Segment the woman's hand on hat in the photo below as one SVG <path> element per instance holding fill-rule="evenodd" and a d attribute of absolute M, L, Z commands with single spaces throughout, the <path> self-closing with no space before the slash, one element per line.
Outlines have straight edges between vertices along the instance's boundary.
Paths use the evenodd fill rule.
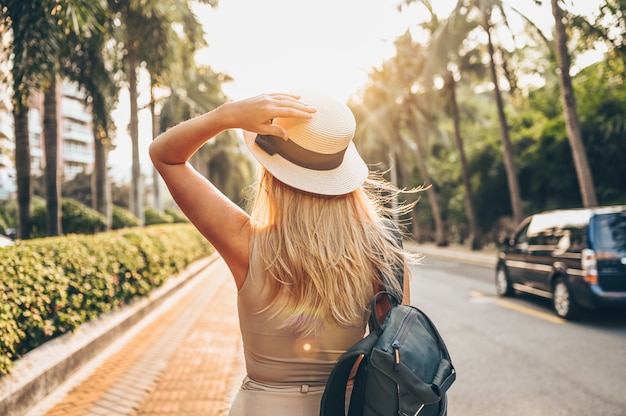
<path fill-rule="evenodd" d="M 299 96 L 291 94 L 265 94 L 231 103 L 231 107 L 233 110 L 233 127 L 237 127 L 249 131 L 257 133 L 278 136 L 286 140 L 288 139 L 287 131 L 282 127 L 272 124 L 272 120 L 279 117 L 284 118 L 291 118 L 310 119 L 317 109 L 300 101 Z"/>

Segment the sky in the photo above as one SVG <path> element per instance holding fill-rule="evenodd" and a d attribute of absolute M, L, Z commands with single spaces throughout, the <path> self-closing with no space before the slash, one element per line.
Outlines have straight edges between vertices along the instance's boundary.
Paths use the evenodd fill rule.
<path fill-rule="evenodd" d="M 260 93 L 282 91 L 297 87 L 315 88 L 345 101 L 366 84 L 368 72 L 395 53 L 393 41 L 408 29 L 429 18 L 428 12 L 418 1 L 399 12 L 397 8 L 405 0 L 220 0 L 216 9 L 204 5 L 195 10 L 205 29 L 209 47 L 197 56 L 199 62 L 212 66 L 214 70 L 230 74 L 235 82 L 224 85 L 224 90 L 232 99 L 240 99 Z M 504 0 L 525 14 L 549 36 L 554 22 L 548 0 L 540 9 L 532 1 Z M 458 0 L 430 0 L 436 13 L 445 18 L 454 7 Z M 583 13 L 597 7 L 599 0 L 571 0 L 567 2 L 570 9 Z"/>
<path fill-rule="evenodd" d="M 198 15 L 207 33 L 206 37 L 209 47 L 197 57 L 201 62 L 211 65 L 215 70 L 230 74 L 235 79 L 231 85 L 225 85 L 224 89 L 231 98 L 238 99 L 264 92 L 282 91 L 297 87 L 315 88 L 345 101 L 366 81 L 369 70 L 394 54 L 393 41 L 418 19 L 419 9 L 413 6 L 409 12 L 399 13 L 396 8 L 397 0 L 328 0 L 306 1 L 280 0 L 221 0 L 216 10 L 204 5 Z"/>
<path fill-rule="evenodd" d="M 301 87 L 316 89 L 346 101 L 366 84 L 369 72 L 396 53 L 393 44 L 396 38 L 429 16 L 422 6 L 413 5 L 401 13 L 396 9 L 401 0 L 220 0 L 217 8 L 198 6 L 195 11 L 206 32 L 205 38 L 209 46 L 197 55 L 198 63 L 209 65 L 216 71 L 230 75 L 235 80 L 222 86 L 227 96 L 235 100 L 270 92 L 284 92 Z M 110 153 L 109 160 L 115 182 L 127 181 L 130 174 L 131 147 L 128 132 L 128 92 L 123 90 L 114 118 L 117 125 L 116 149 Z M 152 169 L 147 152 L 151 137 L 150 117 L 148 111 L 141 111 L 140 116 L 140 158 L 143 172 L 150 178 Z M 447 15 L 457 0 L 432 0 L 440 16 Z M 549 25 L 552 18 L 549 9 L 539 12 L 535 9 L 528 12 L 538 21 Z M 139 84 L 141 106 L 148 102 L 148 86 L 145 80 Z M 597 0 L 577 0 L 578 4 L 595 4 Z M 512 1 L 518 8 L 520 1 Z"/>

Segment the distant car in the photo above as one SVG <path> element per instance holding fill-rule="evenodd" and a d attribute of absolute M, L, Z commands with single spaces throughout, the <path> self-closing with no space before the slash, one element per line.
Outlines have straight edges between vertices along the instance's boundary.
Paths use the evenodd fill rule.
<path fill-rule="evenodd" d="M 551 299 L 556 315 L 568 319 L 575 319 L 582 308 L 593 308 L 607 306 L 626 306 L 626 206 L 614 206 L 588 209 L 557 210 L 536 214 L 527 218 L 519 225 L 512 238 L 503 241 L 496 268 L 495 285 L 499 296 L 513 296 L 517 290 Z"/>
<path fill-rule="evenodd" d="M 6 237 L 2 235 L 0 235 L 0 247 L 4 247 L 14 245 L 14 241 L 8 237 Z"/>

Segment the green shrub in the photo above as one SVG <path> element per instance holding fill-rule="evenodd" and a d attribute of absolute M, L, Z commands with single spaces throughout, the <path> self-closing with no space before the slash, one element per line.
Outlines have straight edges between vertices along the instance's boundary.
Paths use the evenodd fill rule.
<path fill-rule="evenodd" d="M 62 229 L 64 234 L 92 234 L 106 229 L 106 218 L 99 212 L 71 198 L 63 198 L 62 203 Z"/>
<path fill-rule="evenodd" d="M 4 200 L 0 201 L 0 227 L 6 227 L 2 231 L 3 235 L 6 231 L 6 228 L 11 228 L 16 229 L 18 225 L 18 209 L 17 202 L 14 198 L 9 200 Z M 45 199 L 39 196 L 34 195 L 31 200 L 31 213 L 35 210 L 42 210 L 43 217 L 42 228 L 45 236 Z"/>
<path fill-rule="evenodd" d="M 146 207 L 144 213 L 144 221 L 145 225 L 169 224 L 174 222 L 174 218 L 167 214 L 159 211 L 151 207 Z"/>
<path fill-rule="evenodd" d="M 7 228 L 17 228 L 17 202 L 14 200 L 4 200 L 0 202 L 0 216 L 2 217 L 3 221 Z"/>
<path fill-rule="evenodd" d="M 71 198 L 63 198 L 61 204 L 61 224 L 63 234 L 92 234 L 106 229 L 106 218 L 98 212 Z M 32 237 L 43 237 L 47 235 L 46 228 L 46 209 L 45 204 L 34 207 L 32 217 Z"/>
<path fill-rule="evenodd" d="M 113 205 L 112 210 L 112 219 L 111 228 L 114 230 L 125 228 L 138 226 L 140 224 L 139 219 L 135 216 L 128 210 L 117 205 Z"/>
<path fill-rule="evenodd" d="M 5 235 L 6 235 L 6 231 L 8 227 L 9 228 L 5 219 L 1 211 L 0 214 L 0 234 Z"/>
<path fill-rule="evenodd" d="M 73 330 L 83 323 L 102 314 L 118 308 L 139 296 L 144 296 L 164 282 L 170 276 L 181 271 L 192 262 L 210 254 L 214 250 L 192 225 L 164 225 L 152 227 L 133 228 L 92 235 L 74 235 L 19 241 L 16 245 L 0 249 L 0 311 L 0 374 L 7 374 L 14 360 L 45 342 L 59 335 Z"/>
<path fill-rule="evenodd" d="M 188 223 L 189 221 L 188 219 L 180 209 L 177 209 L 167 208 L 163 211 L 172 218 L 174 223 Z"/>

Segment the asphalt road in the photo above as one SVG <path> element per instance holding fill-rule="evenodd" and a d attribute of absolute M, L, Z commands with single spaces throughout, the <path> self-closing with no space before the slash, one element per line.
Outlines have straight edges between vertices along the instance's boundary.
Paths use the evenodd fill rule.
<path fill-rule="evenodd" d="M 489 268 L 427 258 L 421 265 L 412 268 L 413 275 L 411 293 L 412 303 L 424 310 L 434 321 L 446 342 L 458 373 L 457 380 L 449 392 L 449 416 L 626 416 L 626 311 L 587 312 L 578 322 L 563 321 L 554 315 L 549 301 L 535 299 L 523 294 L 513 298 L 501 299 L 496 296 L 493 281 L 494 271 Z"/>

